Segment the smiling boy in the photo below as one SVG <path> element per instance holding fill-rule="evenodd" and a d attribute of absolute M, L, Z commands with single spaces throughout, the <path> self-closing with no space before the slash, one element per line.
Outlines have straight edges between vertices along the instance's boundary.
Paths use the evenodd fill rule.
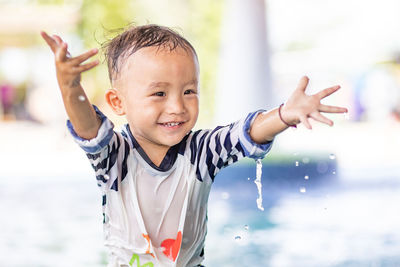
<path fill-rule="evenodd" d="M 323 116 L 320 112 L 338 113 L 347 112 L 345 108 L 323 105 L 320 100 L 338 90 L 339 86 L 328 88 L 310 96 L 304 93 L 309 79 L 305 76 L 284 106 L 268 111 L 260 110 L 249 114 L 240 121 L 210 130 L 191 131 L 197 120 L 199 109 L 199 64 L 195 50 L 186 39 L 168 28 L 156 25 L 145 25 L 129 28 L 106 44 L 106 55 L 112 88 L 106 92 L 106 101 L 116 114 L 125 116 L 128 122 L 120 132 L 114 131 L 112 122 L 96 107 L 90 104 L 80 84 L 80 74 L 96 66 L 98 61 L 83 63 L 97 53 L 96 48 L 76 57 L 70 58 L 66 43 L 57 35 L 49 36 L 42 31 L 42 36 L 55 54 L 57 76 L 65 107 L 69 117 L 68 126 L 76 141 L 86 153 L 96 173 L 96 178 L 103 194 L 104 237 L 109 253 L 109 266 L 202 266 L 206 233 L 208 195 L 213 181 L 218 171 L 244 157 L 263 158 L 270 148 L 275 135 L 301 122 L 310 129 L 309 117 L 332 126 L 332 121 Z"/>
<path fill-rule="evenodd" d="M 151 46 L 142 48 L 127 58 L 120 70 L 121 74 L 115 73 L 112 79 L 113 87 L 119 89 L 112 89 L 107 92 L 106 97 L 108 103 L 118 115 L 126 115 L 133 135 L 151 159 L 154 164 L 158 166 L 169 148 L 180 142 L 195 125 L 199 111 L 198 83 L 199 71 L 197 59 L 193 51 L 178 47 L 169 53 L 169 47 L 159 47 Z"/>

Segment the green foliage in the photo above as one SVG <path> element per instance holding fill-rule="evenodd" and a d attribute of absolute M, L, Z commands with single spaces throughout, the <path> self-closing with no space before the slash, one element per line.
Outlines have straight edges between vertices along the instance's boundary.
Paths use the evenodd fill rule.
<path fill-rule="evenodd" d="M 129 4 L 133 1 L 125 0 L 83 0 L 81 7 L 81 20 L 78 26 L 78 33 L 84 41 L 85 46 L 89 47 L 93 47 L 105 41 L 113 36 L 107 36 L 109 32 L 123 28 L 131 22 L 134 16 L 133 9 Z"/>
<path fill-rule="evenodd" d="M 224 0 L 190 0 L 190 10 L 191 8 L 188 24 L 185 28 L 187 29 L 189 33 L 194 46 L 196 48 L 199 58 L 201 69 L 200 73 L 201 89 L 201 115 L 199 119 L 199 124 L 207 124 L 214 113 L 214 103 L 218 61 L 219 57 L 220 35 L 221 21 L 224 4 Z"/>
<path fill-rule="evenodd" d="M 80 9 L 81 19 L 77 27 L 77 31 L 82 39 L 86 48 L 100 47 L 105 42 L 111 39 L 130 23 L 134 15 L 133 9 L 130 5 L 132 1 L 126 0 L 83 0 Z M 100 104 L 104 99 L 104 90 L 109 87 L 108 71 L 106 65 L 102 64 L 88 73 L 88 75 L 92 81 L 91 85 L 95 88 L 91 96 L 93 102 Z M 100 54 L 100 59 L 104 59 L 101 53 Z"/>
<path fill-rule="evenodd" d="M 183 33 L 195 47 L 199 57 L 201 71 L 200 72 L 201 96 L 201 115 L 199 119 L 200 125 L 210 120 L 213 114 L 214 106 L 214 93 L 216 81 L 218 57 L 220 38 L 220 30 L 221 18 L 224 0 L 176 0 L 168 2 L 168 9 L 160 13 L 165 19 L 161 23 L 172 24 L 173 28 L 177 26 L 183 30 L 178 32 Z M 119 32 L 114 30 L 122 29 L 141 18 L 145 21 L 158 21 L 157 11 L 158 5 L 163 3 L 156 0 L 153 2 L 142 2 L 131 0 L 74 0 L 75 4 L 80 4 L 80 20 L 77 26 L 77 32 L 83 41 L 85 47 L 89 48 L 100 47 L 102 43 L 112 38 Z M 92 86 L 94 93 L 91 94 L 92 101 L 98 104 L 102 101 L 105 89 L 109 87 L 108 75 L 105 63 L 86 74 L 84 80 L 90 80 L 87 86 Z M 69 4 L 73 1 L 57 0 L 38 0 L 39 4 Z M 177 11 L 176 15 L 171 14 L 175 11 Z"/>

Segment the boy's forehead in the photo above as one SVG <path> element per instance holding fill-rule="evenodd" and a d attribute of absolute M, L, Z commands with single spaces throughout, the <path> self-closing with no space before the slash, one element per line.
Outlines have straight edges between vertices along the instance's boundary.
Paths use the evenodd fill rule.
<path fill-rule="evenodd" d="M 191 50 L 182 48 L 183 47 L 177 47 L 173 49 L 172 49 L 168 46 L 152 46 L 148 47 L 140 48 L 129 56 L 130 57 L 128 58 L 133 60 L 127 60 L 135 63 L 133 59 L 141 57 L 150 58 L 154 60 L 161 60 L 166 57 L 185 57 L 191 60 L 195 60 L 197 61 L 195 56 L 193 52 Z"/>
<path fill-rule="evenodd" d="M 142 73 L 145 72 L 147 78 L 154 75 L 155 77 L 157 73 L 150 73 L 145 71 L 147 70 L 151 71 L 158 70 L 164 71 L 171 70 L 175 65 L 179 65 L 181 69 L 185 71 L 185 73 L 191 73 L 190 77 L 186 77 L 185 83 L 198 83 L 199 71 L 197 58 L 194 53 L 190 50 L 178 47 L 172 50 L 168 47 L 160 47 L 152 46 L 142 48 L 136 51 L 132 54 L 123 59 L 121 68 L 116 81 L 121 80 L 125 80 L 125 78 L 132 78 L 133 73 L 138 71 Z M 162 82 L 156 79 L 149 81 L 153 83 Z M 145 77 L 134 77 L 140 79 Z"/>
<path fill-rule="evenodd" d="M 196 58 L 193 53 L 182 48 L 178 47 L 173 50 L 168 49 L 170 48 L 158 47 L 146 47 L 140 49 L 131 55 L 125 60 L 125 64 L 127 68 L 142 68 L 148 66 L 161 67 L 167 64 L 171 67 L 178 64 L 183 65 L 188 69 L 192 69 L 194 68 L 197 73 L 198 71 L 198 63 Z"/>

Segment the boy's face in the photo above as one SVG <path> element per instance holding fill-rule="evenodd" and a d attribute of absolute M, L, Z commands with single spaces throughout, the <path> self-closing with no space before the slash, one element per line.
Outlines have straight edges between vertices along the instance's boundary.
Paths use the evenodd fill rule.
<path fill-rule="evenodd" d="M 119 76 L 114 85 L 121 94 L 121 102 L 123 110 L 126 115 L 131 131 L 143 148 L 162 148 L 166 149 L 180 142 L 183 138 L 194 126 L 197 120 L 199 108 L 198 83 L 199 69 L 197 60 L 191 51 L 187 51 L 179 47 L 172 51 L 166 49 L 154 47 L 148 47 L 137 50 L 134 54 L 127 58 L 121 69 Z"/>

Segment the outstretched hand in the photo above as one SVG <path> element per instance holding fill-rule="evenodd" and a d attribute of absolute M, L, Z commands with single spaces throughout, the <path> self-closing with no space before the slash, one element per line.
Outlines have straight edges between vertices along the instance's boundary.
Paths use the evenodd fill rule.
<path fill-rule="evenodd" d="M 98 49 L 92 49 L 80 55 L 75 57 L 71 57 L 68 51 L 68 47 L 67 43 L 63 41 L 60 37 L 56 35 L 50 36 L 45 32 L 41 31 L 41 35 L 53 52 L 55 56 L 55 62 L 57 75 L 57 79 L 61 90 L 66 87 L 69 88 L 79 86 L 81 78 L 81 73 L 91 69 L 98 65 L 99 61 L 97 60 L 93 61 L 89 63 L 81 64 L 98 53 Z"/>
<path fill-rule="evenodd" d="M 313 95 L 307 95 L 305 92 L 309 81 L 308 77 L 305 76 L 301 78 L 296 89 L 282 108 L 282 116 L 283 120 L 289 124 L 294 125 L 299 123 L 303 123 L 307 129 L 312 129 L 311 125 L 308 118 L 311 118 L 322 123 L 332 126 L 334 122 L 321 114 L 321 112 L 328 113 L 345 113 L 349 111 L 346 108 L 321 104 L 321 100 L 326 97 L 332 94 L 341 88 L 339 85 L 327 88 Z"/>

